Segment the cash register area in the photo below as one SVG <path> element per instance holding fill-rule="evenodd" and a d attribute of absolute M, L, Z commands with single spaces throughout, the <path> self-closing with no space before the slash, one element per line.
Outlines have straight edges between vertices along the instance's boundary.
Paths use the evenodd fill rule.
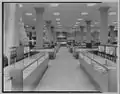
<path fill-rule="evenodd" d="M 117 77 L 118 77 L 117 73 L 118 67 L 117 65 L 118 61 L 118 55 L 117 24 L 117 16 L 114 17 L 110 19 L 111 16 L 108 17 L 108 7 L 114 12 L 117 7 L 117 3 L 107 3 L 102 2 L 95 5 L 96 6 L 91 6 L 87 3 L 83 4 L 64 4 L 45 4 L 8 3 L 4 3 L 5 19 L 5 35 L 3 59 L 3 92 L 16 91 L 35 91 L 69 91 L 100 92 L 104 93 L 105 92 L 117 92 L 118 84 Z M 94 29 L 92 25 L 95 20 L 97 19 L 93 18 L 92 20 L 85 20 L 92 17 L 88 15 L 91 12 L 94 13 L 94 11 L 100 12 L 100 19 L 102 24 L 99 25 L 99 29 L 94 23 Z M 43 13 L 48 13 L 49 16 L 54 18 L 50 20 L 43 19 L 42 15 L 48 15 Z M 74 11 L 81 13 L 81 14 L 75 17 L 71 16 L 75 14 L 71 12 Z M 76 26 L 70 25 L 74 22 L 71 19 L 73 19 L 77 18 Z M 90 7 L 92 9 L 88 14 L 82 13 L 86 8 L 89 12 Z M 109 20 L 114 19 L 113 24 L 105 19 Z M 64 25 L 58 26 L 56 23 L 61 25 L 61 18 Z M 63 22 L 68 18 L 69 18 L 70 22 Z M 17 27 L 17 20 L 20 23 Z M 33 18 L 29 18 L 32 14 Z M 53 12 L 52 16 L 49 15 Z M 70 12 L 70 17 L 70 18 L 68 16 Z M 60 16 L 64 14 L 64 17 Z M 84 21 L 84 24 L 80 21 Z M 111 24 L 108 28 L 108 24 Z M 15 42 L 11 42 L 12 39 Z M 33 19 L 35 21 L 32 23 Z M 70 28 L 69 26 L 74 26 Z M 32 21 L 29 20 L 32 19 Z M 11 45 L 16 44 L 17 45 Z"/>

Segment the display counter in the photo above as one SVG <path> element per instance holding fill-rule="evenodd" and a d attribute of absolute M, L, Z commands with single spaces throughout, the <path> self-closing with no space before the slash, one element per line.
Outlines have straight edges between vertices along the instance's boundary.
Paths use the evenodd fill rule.
<path fill-rule="evenodd" d="M 98 49 L 99 47 L 98 51 L 103 52 L 107 54 L 110 54 L 116 56 L 117 49 L 117 45 L 99 45 Z"/>
<path fill-rule="evenodd" d="M 83 48 L 82 46 L 82 48 L 79 46 L 74 46 L 73 49 L 73 55 L 77 60 L 79 57 L 79 52 L 82 51 L 83 51 L 96 50 L 99 48 L 89 48 L 91 49 L 87 48 Z"/>
<path fill-rule="evenodd" d="M 49 53 L 49 59 L 55 59 L 56 55 L 56 48 L 51 48 L 53 49 L 34 49 L 30 50 L 32 51 L 45 52 Z"/>
<path fill-rule="evenodd" d="M 82 51 L 79 53 L 79 60 L 82 68 L 88 75 L 88 76 L 95 86 L 97 90 L 100 90 L 102 92 L 117 92 L 117 67 L 113 66 L 109 66 L 105 64 L 102 64 L 99 60 L 99 62 L 88 56 L 86 52 Z"/>
<path fill-rule="evenodd" d="M 103 57 L 116 62 L 117 56 L 117 45 L 100 45 L 98 48 L 98 55 L 102 56 Z"/>
<path fill-rule="evenodd" d="M 16 71 L 13 72 L 16 72 L 17 70 L 21 70 L 26 69 L 24 71 L 20 71 L 23 73 L 19 75 L 19 71 L 16 75 L 16 73 L 12 74 L 13 75 L 18 78 L 13 79 L 14 81 L 16 79 L 16 81 L 15 82 L 20 79 L 22 79 L 20 77 L 22 77 L 23 80 L 25 78 L 30 74 L 31 74 L 31 72 L 35 70 L 37 66 L 41 64 L 45 59 L 46 58 L 48 57 L 47 54 L 43 53 L 39 53 L 34 55 L 30 57 L 29 57 L 17 62 L 14 64 L 12 64 L 4 68 L 3 76 L 4 84 L 4 91 L 11 91 L 12 89 L 12 82 L 11 84 L 12 78 L 10 78 L 10 71 L 16 69 Z M 17 84 L 19 85 L 23 84 L 21 83 Z M 36 74 L 37 75 L 40 73 Z M 13 84 L 15 85 L 14 82 Z"/>

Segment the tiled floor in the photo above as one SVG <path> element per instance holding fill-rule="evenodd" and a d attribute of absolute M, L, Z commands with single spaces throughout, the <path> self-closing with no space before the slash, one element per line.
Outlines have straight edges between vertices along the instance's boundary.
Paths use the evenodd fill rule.
<path fill-rule="evenodd" d="M 60 48 L 60 50 L 57 54 L 56 59 L 52 60 L 50 60 L 48 69 L 40 82 L 36 90 L 38 91 L 39 90 L 95 90 L 95 88 L 93 84 L 92 84 L 87 76 L 84 72 L 80 67 L 80 65 L 79 60 L 74 59 L 74 58 L 71 53 L 69 53 L 67 48 L 63 47 L 64 48 Z"/>

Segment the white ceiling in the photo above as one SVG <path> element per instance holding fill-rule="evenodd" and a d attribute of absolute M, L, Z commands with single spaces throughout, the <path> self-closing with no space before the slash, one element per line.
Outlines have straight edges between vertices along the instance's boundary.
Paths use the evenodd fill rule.
<path fill-rule="evenodd" d="M 45 3 L 40 4 L 36 3 L 32 4 L 33 3 L 27 3 L 21 4 L 24 6 L 20 8 L 23 12 L 22 18 L 24 23 L 30 25 L 35 25 L 36 21 L 32 20 L 35 18 L 36 18 L 36 13 L 34 9 L 34 7 L 44 7 L 45 9 L 44 16 L 43 14 L 44 20 L 52 20 L 52 24 L 55 25 L 57 25 L 56 20 L 56 18 L 60 18 L 60 22 L 63 27 L 66 28 L 72 27 L 76 22 L 78 18 L 80 18 L 85 19 L 80 21 L 80 25 L 85 25 L 85 22 L 83 21 L 87 19 L 90 20 L 92 20 L 92 24 L 96 26 L 97 27 L 101 26 L 100 25 L 100 24 L 95 25 L 94 21 L 100 21 L 100 13 L 98 9 L 102 6 L 108 6 L 110 7 L 109 12 L 112 11 L 112 12 L 116 12 L 117 14 L 117 15 L 112 16 L 108 16 L 108 24 L 111 25 L 113 21 L 117 21 L 118 16 L 118 12 L 117 7 L 118 9 L 118 3 L 113 2 L 111 3 L 99 3 L 94 6 L 89 6 L 88 8 L 87 3 L 60 3 L 59 6 L 55 7 L 51 7 L 50 4 L 47 3 L 43 4 Z M 82 12 L 88 12 L 88 15 L 87 16 L 83 16 L 79 14 Z M 61 14 L 58 16 L 53 15 L 54 11 L 55 12 L 59 12 Z M 31 13 L 34 14 L 30 16 L 26 16 L 25 13 Z"/>

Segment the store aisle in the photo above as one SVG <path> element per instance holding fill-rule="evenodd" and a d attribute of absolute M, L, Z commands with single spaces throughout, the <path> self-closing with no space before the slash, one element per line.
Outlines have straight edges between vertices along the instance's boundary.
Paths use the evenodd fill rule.
<path fill-rule="evenodd" d="M 71 56 L 73 55 L 69 53 L 67 48 L 63 47 L 62 47 L 58 53 L 56 59 L 54 60 L 50 60 L 48 69 L 40 82 L 36 90 L 95 90 L 95 88 L 90 81 L 87 76 L 84 72 L 80 67 L 79 61 L 73 58 L 75 57 Z"/>

